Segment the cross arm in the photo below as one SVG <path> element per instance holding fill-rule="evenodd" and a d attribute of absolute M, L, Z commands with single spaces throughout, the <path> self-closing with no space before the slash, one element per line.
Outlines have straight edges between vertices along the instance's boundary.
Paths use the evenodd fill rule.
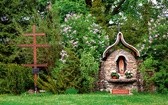
<path fill-rule="evenodd" d="M 49 45 L 45 44 L 39 44 L 35 45 L 31 44 L 22 44 L 17 46 L 22 47 L 51 47 Z"/>
<path fill-rule="evenodd" d="M 45 36 L 45 33 L 26 33 L 28 34 L 24 34 L 24 36 L 35 36 L 33 35 L 38 36 Z"/>
<path fill-rule="evenodd" d="M 47 67 L 47 64 L 22 64 L 23 66 L 30 67 Z"/>

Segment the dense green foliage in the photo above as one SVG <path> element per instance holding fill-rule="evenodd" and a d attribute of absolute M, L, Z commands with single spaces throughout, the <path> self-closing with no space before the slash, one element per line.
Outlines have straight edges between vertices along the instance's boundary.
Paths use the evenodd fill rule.
<path fill-rule="evenodd" d="M 31 87 L 32 85 L 33 87 L 32 74 L 31 70 L 24 67 L 20 66 L 16 64 L 6 64 L 0 63 L 0 94 L 4 93 L 19 94 L 25 92 L 28 88 L 29 90 L 30 86 L 31 83 Z"/>
<path fill-rule="evenodd" d="M 19 0 L 14 1 L 12 0 L 1 0 L 0 3 L 0 49 L 0 62 L 7 63 L 15 62 L 16 63 L 21 63 L 17 60 L 19 59 L 17 53 L 15 53 L 16 51 L 14 38 L 15 40 L 20 34 L 16 28 L 15 22 L 16 23 L 18 23 L 23 29 L 23 30 L 29 25 L 30 21 L 29 21 L 33 14 L 34 14 L 34 10 L 35 10 L 37 6 L 37 2 L 33 0 L 23 0 L 25 1 Z M 33 7 L 35 8 L 32 8 Z"/>
<path fill-rule="evenodd" d="M 98 79 L 98 76 L 99 64 L 93 56 L 94 49 L 90 49 L 92 50 L 89 52 L 84 51 L 81 55 L 80 64 L 81 80 L 81 87 L 82 85 L 81 91 L 84 92 L 89 92 L 94 91 L 95 84 Z"/>
<path fill-rule="evenodd" d="M 47 48 L 38 48 L 37 51 L 37 60 L 39 64 L 42 63 L 48 63 L 48 69 L 50 70 L 55 66 L 55 62 L 60 56 L 59 54 L 62 48 L 62 45 L 59 43 L 61 42 L 60 31 L 59 16 L 58 18 L 57 12 L 53 11 L 50 11 L 45 17 L 41 17 L 38 13 L 33 15 L 35 18 L 30 21 L 30 25 L 28 25 L 26 30 L 24 31 L 19 24 L 16 24 L 17 31 L 18 30 L 21 34 L 22 35 L 18 37 L 15 41 L 16 41 L 18 45 L 21 44 L 32 44 L 32 37 L 23 36 L 24 33 L 28 33 L 32 33 L 32 24 L 36 23 L 36 33 L 45 33 L 45 36 L 37 36 L 37 44 L 47 44 L 50 46 Z M 17 50 L 18 48 L 17 52 L 19 53 L 18 55 L 23 59 L 22 63 L 24 63 L 31 64 L 32 62 L 33 57 L 32 50 L 31 48 L 19 48 L 18 46 Z"/>
<path fill-rule="evenodd" d="M 35 24 L 37 32 L 44 32 L 47 37 L 38 37 L 37 43 L 49 43 L 50 47 L 37 50 L 38 63 L 48 63 L 48 68 L 39 68 L 46 71 L 39 73 L 39 88 L 51 91 L 54 93 L 65 93 L 72 90 L 81 93 L 94 91 L 95 83 L 98 77 L 99 61 L 104 50 L 109 44 L 114 43 L 115 37 L 118 31 L 121 31 L 124 35 L 126 41 L 135 46 L 140 50 L 142 60 L 144 61 L 141 65 L 140 69 L 144 77 L 146 84 L 155 83 L 158 91 L 164 93 L 168 92 L 168 41 L 168 20 L 167 14 L 168 3 L 164 0 L 160 1 L 156 0 L 157 4 L 153 1 L 141 0 L 70 0 L 53 0 L 49 1 L 43 0 L 2 0 L 0 4 L 0 62 L 1 66 L 0 73 L 5 74 L 1 77 L 0 81 L 3 85 L 0 89 L 0 93 L 13 93 L 17 94 L 22 92 L 31 87 L 32 83 L 27 81 L 31 71 L 23 70 L 24 68 L 12 63 L 21 64 L 25 63 L 27 64 L 32 63 L 32 49 L 28 48 L 20 48 L 16 46 L 19 44 L 28 44 L 32 43 L 32 39 L 23 36 L 23 34 L 32 32 L 32 25 Z M 145 73 L 149 70 L 155 73 L 152 78 Z M 10 91 L 9 86 L 14 86 Z M 146 85 L 146 91 L 148 91 L 148 86 Z M 7 90 L 3 90 L 6 85 Z M 17 78 L 13 75 L 19 75 Z M 10 79 L 6 80 L 5 81 L 5 77 Z M 24 75 L 25 71 L 28 75 Z"/>
<path fill-rule="evenodd" d="M 108 44 L 108 36 L 106 35 L 104 30 L 97 24 L 96 25 L 94 18 L 90 15 L 92 14 L 85 14 L 87 15 L 81 14 L 77 14 L 69 13 L 71 14 L 67 14 L 65 18 L 65 22 L 61 25 L 62 29 L 63 41 L 63 45 L 67 47 L 73 47 L 75 52 L 78 54 L 80 58 L 82 52 L 84 51 L 88 52 L 92 49 L 96 50 L 92 53 L 94 57 L 97 61 L 99 60 L 101 55 L 103 52 L 103 51 Z"/>
<path fill-rule="evenodd" d="M 87 9 L 85 5 L 84 0 L 77 0 L 79 1 L 71 0 L 57 0 L 53 5 L 53 10 L 58 10 L 61 21 L 62 23 L 65 19 L 66 15 L 70 13 L 83 14 L 87 13 Z"/>
<path fill-rule="evenodd" d="M 19 66 L 21 65 L 14 64 L 12 63 L 16 63 L 20 64 L 23 60 L 21 56 L 19 56 L 18 50 L 16 46 L 17 46 L 15 40 L 20 34 L 16 27 L 15 23 L 19 24 L 23 29 L 24 30 L 27 24 L 28 26 L 29 22 L 29 18 L 34 14 L 34 9 L 36 8 L 37 2 L 33 0 L 14 0 L 16 1 L 10 0 L 1 0 L 0 3 L 0 77 L 0 93 L 6 93 L 19 94 L 26 91 L 27 90 L 32 86 L 33 86 L 32 83 L 30 76 L 32 76 L 31 71 L 32 70 Z"/>
<path fill-rule="evenodd" d="M 67 93 L 67 90 L 71 90 L 73 88 L 79 91 L 79 93 L 84 93 L 93 91 L 94 89 L 97 78 L 97 70 L 99 69 L 98 67 L 99 65 L 91 54 L 93 51 L 93 50 L 90 52 L 83 52 L 80 60 L 76 57 L 76 54 L 69 49 L 66 50 L 61 52 L 63 56 L 64 55 L 61 60 L 56 62 L 56 67 L 51 73 L 51 75 L 43 75 L 43 79 L 42 77 L 39 81 L 39 86 L 43 89 L 50 91 L 54 93 Z"/>
<path fill-rule="evenodd" d="M 168 39 L 167 41 L 168 35 L 168 30 L 167 32 L 168 25 L 167 25 L 168 23 L 165 18 L 161 18 L 163 19 L 158 19 L 154 22 L 156 23 L 152 22 L 150 23 L 153 24 L 157 24 L 157 27 L 151 27 L 155 30 L 153 31 L 152 31 L 149 37 L 149 41 L 145 40 L 145 43 L 143 51 L 143 56 L 145 59 L 144 63 L 149 61 L 149 59 L 150 59 L 156 63 L 152 64 L 154 63 L 148 63 L 148 67 L 145 69 L 152 69 L 155 73 L 153 80 L 158 87 L 159 92 L 165 93 L 168 92 L 168 81 L 167 77 L 168 67 L 168 59 L 167 61 L 168 55 Z M 146 67 L 144 64 L 143 67 Z M 151 58 L 152 55 L 152 60 Z"/>
<path fill-rule="evenodd" d="M 63 2 L 59 1 L 62 2 L 54 5 L 55 8 L 60 7 L 63 9 L 58 9 L 58 14 L 64 14 L 66 15 L 60 18 L 62 19 L 63 17 L 63 21 L 61 21 L 61 30 L 62 40 L 61 44 L 63 45 L 62 51 L 60 53 L 60 59 L 55 60 L 55 65 L 56 65 L 52 72 L 50 76 L 44 76 L 45 79 L 41 80 L 39 85 L 42 83 L 41 88 L 52 91 L 54 93 L 64 93 L 67 89 L 72 88 L 79 90 L 79 93 L 83 93 L 93 91 L 94 89 L 96 80 L 98 76 L 98 70 L 99 70 L 98 66 L 100 57 L 103 52 L 103 51 L 108 44 L 108 38 L 105 34 L 105 31 L 99 25 L 95 23 L 95 20 L 88 11 L 84 13 L 82 12 L 70 10 L 72 9 L 71 7 L 67 13 L 63 10 L 66 10 L 66 7 L 62 7 L 63 3 L 67 4 L 67 0 L 66 2 Z M 77 7 L 75 2 L 71 2 L 71 6 Z M 66 48 L 70 48 L 70 50 L 66 51 Z M 86 8 L 85 6 L 82 8 Z M 55 11 L 57 10 L 52 10 Z"/>
<path fill-rule="evenodd" d="M 52 70 L 51 75 L 44 75 L 45 80 L 44 78 L 42 81 L 42 77 L 40 81 L 39 79 L 39 85 L 40 85 L 42 89 L 48 90 L 54 93 L 64 93 L 66 89 L 71 88 L 73 87 L 78 89 L 80 87 L 78 86 L 80 81 L 79 78 L 80 80 L 79 60 L 77 57 L 76 57 L 74 52 L 73 52 L 69 49 L 66 50 L 61 52 L 62 53 L 66 54 L 65 55 L 62 59 L 61 61 L 57 61 L 56 63 L 56 67 Z"/>

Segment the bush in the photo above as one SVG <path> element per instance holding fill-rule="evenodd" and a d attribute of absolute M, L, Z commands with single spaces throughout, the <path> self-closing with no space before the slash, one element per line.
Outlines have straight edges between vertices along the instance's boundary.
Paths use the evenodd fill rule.
<path fill-rule="evenodd" d="M 65 94 L 77 94 L 78 92 L 78 90 L 73 87 L 71 88 L 66 89 Z"/>
<path fill-rule="evenodd" d="M 93 56 L 93 52 L 96 50 L 92 49 L 91 48 L 90 52 L 86 52 L 84 51 L 81 55 L 80 64 L 81 78 L 80 76 L 81 82 L 81 88 L 80 90 L 82 93 L 89 92 L 93 91 L 94 87 L 94 84 L 98 78 L 98 73 L 97 75 L 99 68 L 99 63 L 97 62 L 96 61 L 94 57 Z"/>
<path fill-rule="evenodd" d="M 63 45 L 69 48 L 74 48 L 74 50 L 79 57 L 80 57 L 82 52 L 89 52 L 91 48 L 92 49 L 96 49 L 94 50 L 96 51 L 92 52 L 94 58 L 98 61 L 99 61 L 100 57 L 103 52 L 105 48 L 108 44 L 108 36 L 107 36 L 105 31 L 102 27 L 95 23 L 95 20 L 93 16 L 89 14 L 83 15 L 84 14 L 80 14 L 68 13 L 65 18 L 65 22 L 61 25 L 62 34 L 63 38 Z"/>
<path fill-rule="evenodd" d="M 143 87 L 145 92 L 151 92 L 154 90 L 151 88 L 154 84 L 154 75 L 153 75 L 155 71 L 156 67 L 155 69 L 155 66 L 158 65 L 158 61 L 157 60 L 153 60 L 155 59 L 151 56 L 145 60 L 140 66 L 140 68 L 143 78 Z"/>
<path fill-rule="evenodd" d="M 160 93 L 168 93 L 168 60 L 164 60 L 163 63 L 160 64 L 160 71 L 155 73 L 154 82 L 157 87 L 157 91 Z"/>
<path fill-rule="evenodd" d="M 43 78 L 39 78 L 39 81 L 38 86 L 43 89 L 51 92 L 56 94 L 57 93 L 63 93 L 68 89 L 72 87 L 77 88 L 78 90 L 78 86 L 80 82 L 79 80 L 80 76 L 79 65 L 79 60 L 78 58 L 73 51 L 70 50 L 72 49 L 64 49 L 66 50 L 62 50 L 61 54 L 60 52 L 61 58 L 61 59 L 55 62 L 56 66 L 53 70 L 52 70 L 50 75 L 43 75 Z"/>
<path fill-rule="evenodd" d="M 154 70 L 155 74 L 153 79 L 152 81 L 154 82 L 157 87 L 158 92 L 161 93 L 166 93 L 168 90 L 168 71 L 168 42 L 167 38 L 168 38 L 167 34 L 168 24 L 167 26 L 168 22 L 167 20 L 166 22 L 166 18 L 161 18 L 163 19 L 158 19 L 152 23 L 154 25 L 151 25 L 153 31 L 149 31 L 152 32 L 148 35 L 149 40 L 145 40 L 145 45 L 142 46 L 142 57 L 147 58 L 147 60 L 145 60 L 146 64 L 141 67 L 146 68 L 149 70 Z M 146 78 L 149 80 L 147 81 L 151 80 L 151 79 Z M 155 62 L 156 61 L 158 62 Z"/>
<path fill-rule="evenodd" d="M 20 66 L 16 64 L 6 64 L 0 63 L 0 94 L 6 93 L 15 94 L 19 94 L 24 92 L 31 87 L 31 84 L 33 87 L 32 75 L 31 70 L 24 67 Z"/>

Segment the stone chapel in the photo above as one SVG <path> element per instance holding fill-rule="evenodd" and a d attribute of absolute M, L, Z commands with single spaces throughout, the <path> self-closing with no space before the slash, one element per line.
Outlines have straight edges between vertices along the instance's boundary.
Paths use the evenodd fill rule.
<path fill-rule="evenodd" d="M 117 35 L 115 43 L 106 48 L 103 54 L 100 71 L 99 74 L 99 89 L 108 91 L 113 94 L 130 94 L 132 90 L 137 90 L 138 88 L 137 84 L 138 80 L 137 75 L 137 60 L 140 55 L 139 51 L 134 47 L 126 42 L 124 39 L 123 35 L 120 31 Z M 118 76 L 118 78 L 117 79 L 113 79 L 111 75 L 114 71 Z M 130 76 L 129 76 L 125 74 L 130 74 Z M 121 49 L 120 47 L 121 45 L 122 47 Z M 131 78 L 126 78 L 129 77 Z M 117 45 L 118 47 L 116 47 Z"/>

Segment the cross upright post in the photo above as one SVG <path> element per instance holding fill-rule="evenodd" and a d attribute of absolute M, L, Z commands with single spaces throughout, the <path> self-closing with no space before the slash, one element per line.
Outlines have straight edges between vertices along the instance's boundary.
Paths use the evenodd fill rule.
<path fill-rule="evenodd" d="M 33 48 L 33 64 L 23 64 L 23 66 L 33 67 L 31 68 L 33 68 L 34 80 L 34 88 L 36 94 L 37 91 L 37 82 L 38 74 L 39 70 L 38 67 L 47 67 L 47 64 L 38 64 L 37 61 L 37 48 L 40 47 L 49 47 L 49 45 L 47 44 L 37 44 L 36 36 L 45 36 L 45 33 L 36 33 L 36 27 L 34 24 L 32 28 L 32 33 L 26 34 L 23 35 L 25 36 L 29 36 L 33 37 L 33 44 L 22 44 L 18 46 L 23 47 L 29 47 Z"/>

